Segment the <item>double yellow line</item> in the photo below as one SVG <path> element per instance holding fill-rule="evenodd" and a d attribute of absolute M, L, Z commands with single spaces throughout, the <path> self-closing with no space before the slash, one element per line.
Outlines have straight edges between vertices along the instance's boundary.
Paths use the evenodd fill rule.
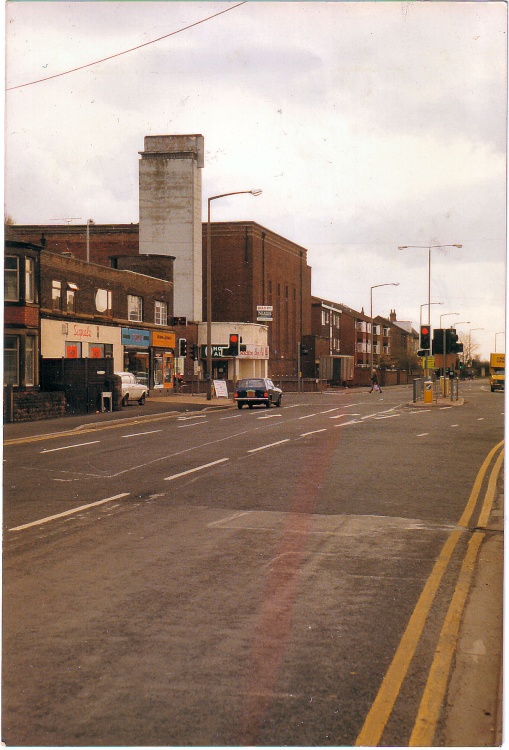
<path fill-rule="evenodd" d="M 464 532 L 458 529 L 450 534 L 437 560 L 421 594 L 393 659 L 356 741 L 356 746 L 377 746 L 391 714 L 414 655 L 433 601 L 458 541 Z M 431 746 L 445 694 L 450 667 L 456 644 L 463 610 L 470 585 L 479 548 L 486 535 L 481 532 L 473 535 L 470 539 L 453 597 L 444 622 L 435 655 L 408 746 Z M 478 473 L 467 504 L 458 525 L 466 529 L 472 518 L 486 474 L 493 458 L 503 445 L 503 440 L 489 452 Z M 481 529 L 486 526 L 495 496 L 498 476 L 503 462 L 504 452 L 502 449 L 491 472 L 477 527 Z"/>

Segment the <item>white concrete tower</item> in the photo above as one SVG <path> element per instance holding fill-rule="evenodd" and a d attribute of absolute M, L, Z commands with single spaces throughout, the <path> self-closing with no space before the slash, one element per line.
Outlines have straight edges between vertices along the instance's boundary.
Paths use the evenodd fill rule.
<path fill-rule="evenodd" d="M 189 321 L 202 322 L 202 187 L 201 170 L 204 165 L 204 139 L 202 135 L 165 135 L 161 136 L 146 136 L 139 166 L 139 254 L 157 254 L 174 256 L 174 316 L 185 316 Z"/>

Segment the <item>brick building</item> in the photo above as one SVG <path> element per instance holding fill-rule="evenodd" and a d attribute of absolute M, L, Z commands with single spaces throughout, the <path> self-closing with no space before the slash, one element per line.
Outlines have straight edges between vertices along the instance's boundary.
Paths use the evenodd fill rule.
<path fill-rule="evenodd" d="M 242 323 L 266 322 L 258 320 L 257 306 L 273 307 L 272 320 L 268 320 L 269 372 L 272 376 L 297 376 L 298 343 L 311 333 L 311 269 L 308 264 L 306 249 L 253 222 L 222 222 L 211 224 L 212 270 L 212 318 L 213 322 L 234 321 Z M 123 225 L 91 225 L 87 226 L 13 225 L 6 227 L 8 237 L 36 243 L 42 242 L 49 253 L 67 254 L 84 261 L 89 257 L 92 263 L 126 268 L 128 255 L 132 258 L 129 267 L 135 271 L 134 258 L 139 256 L 137 224 Z M 203 270 L 206 266 L 206 224 L 202 225 Z M 203 276 L 203 310 L 206 310 L 206 284 Z M 214 368 L 222 366 L 221 358 L 214 358 Z"/>

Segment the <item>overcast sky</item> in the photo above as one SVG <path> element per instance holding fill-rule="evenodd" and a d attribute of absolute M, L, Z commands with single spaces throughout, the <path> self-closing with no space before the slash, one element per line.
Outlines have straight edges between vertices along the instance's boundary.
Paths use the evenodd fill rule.
<path fill-rule="evenodd" d="M 205 137 L 205 167 L 203 171 L 204 220 L 208 195 L 261 187 L 261 197 L 238 196 L 213 203 L 213 220 L 252 220 L 307 248 L 314 294 L 369 313 L 371 286 L 399 282 L 373 290 L 373 313 L 386 316 L 395 308 L 399 320 L 412 320 L 418 329 L 422 305 L 428 302 L 428 250 L 398 250 L 398 245 L 463 245 L 431 251 L 431 302 L 432 326 L 439 327 L 440 314 L 458 312 L 442 319 L 444 327 L 459 321 L 458 330 L 478 344 L 484 358 L 494 349 L 495 333 L 505 330 L 506 111 L 506 4 L 502 2 L 252 2 L 244 3 L 176 2 L 13 2 L 6 7 L 6 88 L 6 104 L 5 211 L 18 223 L 44 223 L 76 217 L 76 222 L 123 223 L 138 222 L 138 162 L 145 135 L 199 133 Z M 228 9 L 225 13 L 152 44 L 145 44 Z M 28 86 L 18 86 L 85 65 L 84 69 Z M 88 64 L 140 45 L 144 47 L 93 66 Z M 497 336 L 498 351 L 503 348 L 504 336 Z"/>

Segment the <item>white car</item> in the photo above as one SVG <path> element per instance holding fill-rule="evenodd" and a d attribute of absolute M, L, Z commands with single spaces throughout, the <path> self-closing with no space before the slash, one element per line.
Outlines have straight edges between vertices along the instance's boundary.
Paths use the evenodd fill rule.
<path fill-rule="evenodd" d="M 122 379 L 122 405 L 127 406 L 130 401 L 136 401 L 141 405 L 143 405 L 148 394 L 148 390 L 147 385 L 140 382 L 133 373 L 126 372 L 115 373 Z"/>

